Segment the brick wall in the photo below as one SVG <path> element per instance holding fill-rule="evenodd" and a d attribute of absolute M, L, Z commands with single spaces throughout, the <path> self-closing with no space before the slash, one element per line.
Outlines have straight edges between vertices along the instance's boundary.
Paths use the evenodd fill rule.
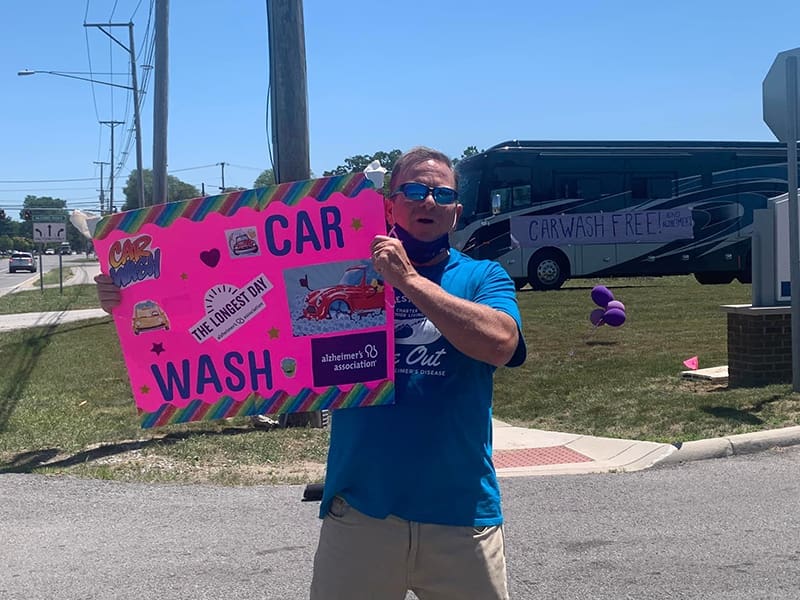
<path fill-rule="evenodd" d="M 727 313 L 728 383 L 729 387 L 751 387 L 777 383 L 792 383 L 791 312 L 790 307 L 753 307 L 749 305 L 723 306 Z"/>

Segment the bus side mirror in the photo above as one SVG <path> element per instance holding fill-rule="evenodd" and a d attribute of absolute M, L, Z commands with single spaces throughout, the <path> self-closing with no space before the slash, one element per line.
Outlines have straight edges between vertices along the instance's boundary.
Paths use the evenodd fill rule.
<path fill-rule="evenodd" d="M 500 214 L 501 210 L 501 198 L 500 194 L 494 194 L 491 201 L 492 215 L 496 215 Z"/>

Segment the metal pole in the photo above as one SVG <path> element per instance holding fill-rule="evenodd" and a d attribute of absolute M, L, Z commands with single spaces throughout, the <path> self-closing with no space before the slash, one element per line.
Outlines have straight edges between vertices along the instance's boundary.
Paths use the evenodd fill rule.
<path fill-rule="evenodd" d="M 798 209 L 797 148 L 798 132 L 797 114 L 798 110 L 797 83 L 797 57 L 791 56 L 786 59 L 786 76 L 788 129 L 787 152 L 788 188 L 790 240 L 790 258 L 791 320 L 792 374 L 793 392 L 800 392 L 800 213 Z"/>
<path fill-rule="evenodd" d="M 137 173 L 138 187 L 138 205 L 140 209 L 145 206 L 145 197 L 142 158 L 142 145 L 139 96 L 137 78 L 137 72 L 134 43 L 133 23 L 129 23 L 129 35 L 132 85 L 133 89 L 134 119 L 136 146 Z"/>
<path fill-rule="evenodd" d="M 155 50 L 153 106 L 154 113 L 153 124 L 153 194 L 149 204 L 159 204 L 167 201 L 167 132 L 168 110 L 168 27 L 169 15 L 168 0 L 155 0 Z"/>
<path fill-rule="evenodd" d="M 100 164 L 100 212 L 102 216 L 105 206 L 104 188 L 103 187 L 104 184 L 103 167 L 106 164 L 110 164 L 103 161 L 92 161 L 96 164 Z"/>
<path fill-rule="evenodd" d="M 109 125 L 111 129 L 111 140 L 110 179 L 110 203 L 109 212 L 113 213 L 115 208 L 114 203 L 114 176 L 115 178 L 114 169 L 114 129 L 116 125 L 123 124 L 123 121 L 100 121 L 101 124 Z"/>

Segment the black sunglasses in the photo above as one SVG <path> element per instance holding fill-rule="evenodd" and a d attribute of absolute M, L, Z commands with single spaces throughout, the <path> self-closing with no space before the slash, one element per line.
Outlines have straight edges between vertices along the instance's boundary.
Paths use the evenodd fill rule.
<path fill-rule="evenodd" d="M 430 187 L 424 184 L 416 182 L 410 182 L 400 185 L 389 197 L 394 197 L 401 192 L 408 200 L 420 202 L 424 201 L 429 194 L 432 195 L 435 202 L 440 205 L 449 205 L 455 203 L 458 197 L 457 191 L 449 187 L 442 186 L 434 187 Z"/>

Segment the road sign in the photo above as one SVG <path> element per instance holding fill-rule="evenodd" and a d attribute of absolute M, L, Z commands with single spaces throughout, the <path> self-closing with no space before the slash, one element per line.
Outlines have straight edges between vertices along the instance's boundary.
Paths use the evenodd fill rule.
<path fill-rule="evenodd" d="M 800 209 L 798 201 L 797 151 L 798 129 L 800 122 L 800 91 L 799 76 L 800 48 L 796 48 L 778 54 L 762 84 L 764 120 L 778 139 L 787 144 L 787 174 L 789 213 L 789 240 L 790 294 L 793 298 L 791 309 L 792 383 L 794 392 L 800 392 L 800 293 Z"/>
<path fill-rule="evenodd" d="M 42 243 L 47 242 L 61 242 L 66 241 L 66 224 L 63 222 L 37 222 L 33 224 L 33 241 Z"/>
<path fill-rule="evenodd" d="M 763 117 L 765 122 L 779 141 L 786 142 L 794 135 L 795 139 L 790 141 L 797 141 L 797 131 L 790 132 L 789 114 L 793 111 L 797 116 L 795 123 L 800 125 L 800 104 L 797 100 L 800 95 L 800 90 L 797 83 L 800 77 L 794 76 L 795 94 L 790 94 L 791 90 L 787 89 L 787 62 L 790 58 L 790 68 L 794 64 L 795 74 L 800 68 L 800 48 L 780 52 L 776 57 L 763 82 L 762 87 Z M 789 100 L 790 96 L 793 100 Z"/>
<path fill-rule="evenodd" d="M 66 222 L 66 215 L 43 214 L 39 214 L 33 213 L 31 216 L 31 220 L 34 222 L 55 223 L 56 222 Z"/>

